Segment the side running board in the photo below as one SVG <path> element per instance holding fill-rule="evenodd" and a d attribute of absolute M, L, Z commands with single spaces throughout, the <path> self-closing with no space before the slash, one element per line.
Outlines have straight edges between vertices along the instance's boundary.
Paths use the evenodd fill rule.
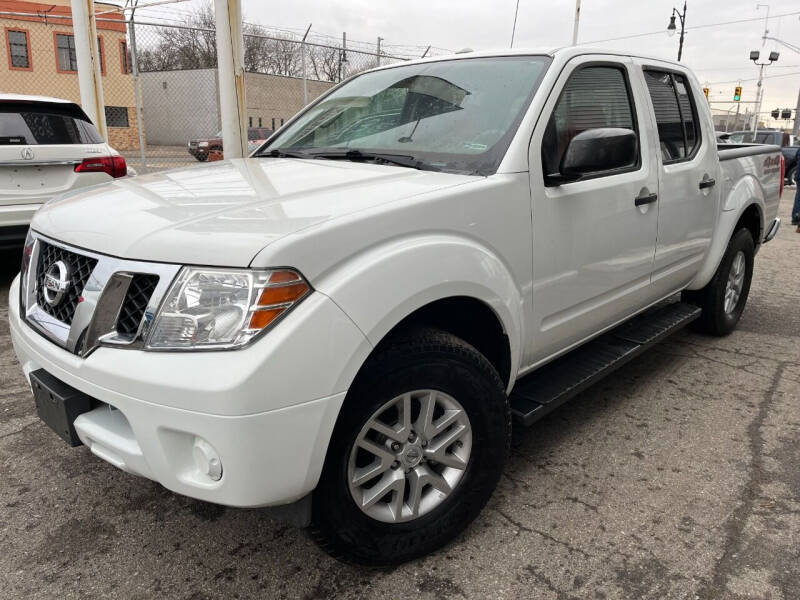
<path fill-rule="evenodd" d="M 701 313 L 701 308 L 682 302 L 673 302 L 657 306 L 544 366 L 516 382 L 510 397 L 510 405 L 514 419 L 528 427 L 579 393 L 622 366 L 646 350 L 699 317 Z"/>

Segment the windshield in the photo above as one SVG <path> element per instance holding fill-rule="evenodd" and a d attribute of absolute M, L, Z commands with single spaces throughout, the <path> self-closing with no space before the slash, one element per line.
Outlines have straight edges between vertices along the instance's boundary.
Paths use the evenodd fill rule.
<path fill-rule="evenodd" d="M 357 76 L 312 106 L 263 149 L 261 155 L 284 152 L 299 156 L 332 158 L 331 154 L 347 155 L 347 159 L 364 160 L 379 154 L 407 159 L 419 168 L 488 174 L 496 170 L 549 63 L 549 58 L 541 56 L 515 56 L 452 60 L 394 67 Z"/>

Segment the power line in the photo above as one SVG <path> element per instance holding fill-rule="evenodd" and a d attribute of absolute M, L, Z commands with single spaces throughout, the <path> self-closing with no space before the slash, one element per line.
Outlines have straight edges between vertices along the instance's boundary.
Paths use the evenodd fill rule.
<path fill-rule="evenodd" d="M 636 38 L 654 35 L 665 34 L 666 30 L 655 31 L 611 38 L 582 42 L 578 45 L 584 45 Z M 755 21 L 762 21 L 763 17 L 750 18 L 723 22 L 704 24 L 694 26 L 685 28 L 687 32 L 697 29 L 709 28 Z M 775 15 L 771 18 L 779 18 L 789 16 L 800 15 L 800 11 L 791 12 Z"/>
<path fill-rule="evenodd" d="M 731 83 L 751 81 L 757 81 L 759 78 L 750 78 L 746 79 L 741 79 L 722 81 L 708 82 L 707 85 L 714 85 Z M 800 75 L 800 71 L 790 73 L 786 73 L 778 75 L 764 76 L 763 79 L 769 79 L 786 77 L 791 76 Z"/>

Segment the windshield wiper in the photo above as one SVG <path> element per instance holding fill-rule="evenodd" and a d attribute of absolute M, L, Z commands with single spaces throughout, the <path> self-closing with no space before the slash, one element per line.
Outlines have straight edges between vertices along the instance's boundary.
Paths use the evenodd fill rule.
<path fill-rule="evenodd" d="M 287 151 L 275 148 L 266 153 L 260 153 L 256 156 L 262 157 L 267 156 L 273 157 L 288 158 L 295 158 L 308 159 L 313 157 L 307 153 L 300 151 Z"/>
<path fill-rule="evenodd" d="M 365 161 L 371 161 L 383 164 L 389 164 L 421 170 L 426 170 L 439 171 L 440 169 L 422 161 L 410 155 L 384 153 L 366 152 L 356 149 L 352 149 L 345 151 L 322 151 L 311 154 L 311 158 L 319 158 L 335 160 L 340 159 L 349 160 L 354 162 Z"/>

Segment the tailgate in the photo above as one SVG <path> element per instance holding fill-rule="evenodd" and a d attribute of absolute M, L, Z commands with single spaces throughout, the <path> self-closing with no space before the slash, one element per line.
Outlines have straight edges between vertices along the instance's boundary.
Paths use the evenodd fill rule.
<path fill-rule="evenodd" d="M 76 173 L 73 168 L 85 158 L 95 157 L 109 154 L 104 144 L 83 145 L 78 144 L 58 145 L 0 145 L 0 205 L 40 203 L 49 198 L 73 188 L 106 181 L 111 178 L 102 173 Z"/>
<path fill-rule="evenodd" d="M 37 204 L 72 188 L 107 181 L 109 177 L 101 173 L 74 173 L 74 167 L 84 159 L 108 154 L 109 150 L 94 126 L 79 106 L 74 103 L 60 100 L 23 97 L 12 97 L 0 101 L 0 205 Z"/>

